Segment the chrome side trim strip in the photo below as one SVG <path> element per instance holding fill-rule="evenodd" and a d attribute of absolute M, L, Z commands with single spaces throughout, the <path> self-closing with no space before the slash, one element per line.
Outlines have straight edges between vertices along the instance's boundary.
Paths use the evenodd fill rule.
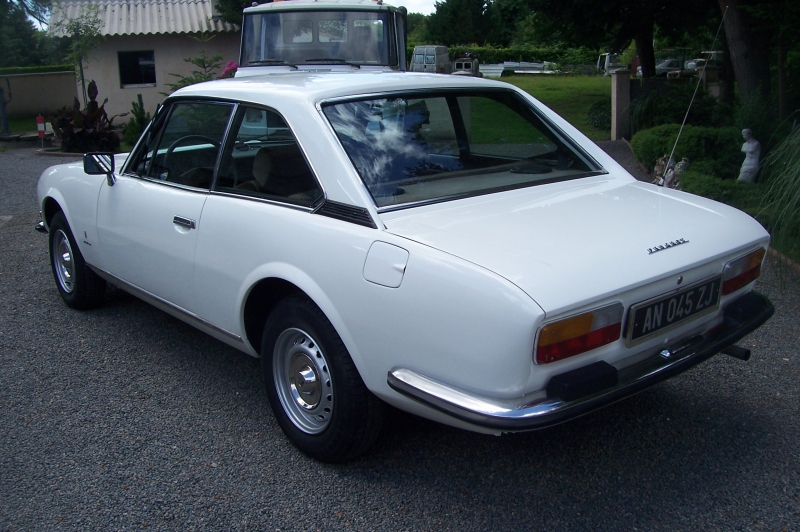
<path fill-rule="evenodd" d="M 395 368 L 388 373 L 387 383 L 394 390 L 446 414 L 475 425 L 503 431 L 519 431 L 543 428 L 569 420 L 637 393 L 686 370 L 729 347 L 767 321 L 774 312 L 774 307 L 766 297 L 752 291 L 727 306 L 723 312 L 724 322 L 720 327 L 707 333 L 686 339 L 666 349 L 660 348 L 645 360 L 618 371 L 618 385 L 567 402 L 557 397 L 548 397 L 545 389 L 520 398 L 505 400 L 476 395 L 435 380 L 406 368 Z"/>
<path fill-rule="evenodd" d="M 91 265 L 87 265 L 100 277 L 163 311 L 200 329 L 204 329 L 208 332 L 219 334 L 235 342 L 244 344 L 242 337 L 219 327 L 199 317 L 193 313 L 138 287 L 127 282 L 111 274 Z"/>

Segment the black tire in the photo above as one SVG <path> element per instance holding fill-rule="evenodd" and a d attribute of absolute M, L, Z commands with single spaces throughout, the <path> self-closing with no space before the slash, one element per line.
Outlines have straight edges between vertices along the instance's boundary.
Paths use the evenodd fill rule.
<path fill-rule="evenodd" d="M 295 294 L 287 297 L 277 304 L 269 316 L 264 332 L 261 353 L 262 374 L 272 409 L 280 426 L 292 443 L 307 455 L 323 462 L 334 463 L 342 462 L 364 455 L 378 437 L 384 416 L 385 404 L 367 389 L 342 341 L 331 324 L 319 308 L 305 296 Z"/>
<path fill-rule="evenodd" d="M 106 287 L 106 281 L 99 277 L 87 266 L 77 245 L 71 230 L 62 212 L 57 212 L 49 223 L 49 243 L 51 268 L 55 279 L 57 288 L 64 302 L 71 308 L 84 310 L 96 307 L 102 303 Z"/>

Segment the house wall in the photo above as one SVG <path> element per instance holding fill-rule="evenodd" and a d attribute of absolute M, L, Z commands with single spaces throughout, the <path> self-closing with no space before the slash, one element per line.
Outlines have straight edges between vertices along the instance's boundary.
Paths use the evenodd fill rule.
<path fill-rule="evenodd" d="M 99 91 L 98 100 L 109 99 L 105 109 L 109 116 L 129 112 L 138 94 L 142 94 L 145 109 L 152 114 L 159 103 L 163 101 L 170 89 L 166 83 L 175 83 L 178 79 L 170 73 L 187 75 L 198 68 L 182 59 L 198 56 L 203 49 L 207 57 L 222 55 L 220 72 L 228 61 L 238 61 L 240 34 L 235 32 L 217 34 L 211 41 L 200 42 L 185 34 L 135 35 L 113 36 L 107 37 L 95 51 L 85 65 L 84 74 L 86 81 L 95 80 Z M 121 87 L 120 80 L 117 52 L 122 51 L 141 51 L 151 49 L 154 53 L 156 77 L 156 86 Z M 80 80 L 76 84 L 76 94 L 81 95 Z"/>
<path fill-rule="evenodd" d="M 74 90 L 76 79 L 74 72 L 64 72 L 6 75 L 0 77 L 0 87 L 7 93 L 8 87 L 5 80 L 9 82 L 12 100 L 6 106 L 7 113 L 12 116 L 36 115 L 41 114 L 46 116 L 67 105 L 72 106 L 75 94 Z M 32 124 L 30 129 L 35 130 L 35 123 Z M 5 94 L 6 101 L 9 94 Z"/>

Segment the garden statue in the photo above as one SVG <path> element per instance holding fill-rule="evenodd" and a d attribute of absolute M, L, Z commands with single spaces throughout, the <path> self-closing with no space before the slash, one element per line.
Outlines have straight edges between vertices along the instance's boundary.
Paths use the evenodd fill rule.
<path fill-rule="evenodd" d="M 688 165 L 689 161 L 688 157 L 683 157 L 674 167 L 670 166 L 666 172 L 664 178 L 663 186 L 668 188 L 679 189 L 679 182 L 681 174 L 685 171 Z"/>
<path fill-rule="evenodd" d="M 753 137 L 751 129 L 744 129 L 741 134 L 745 140 L 742 146 L 741 151 L 745 153 L 745 158 L 742 164 L 738 181 L 751 182 L 755 182 L 755 177 L 759 167 L 759 162 L 761 150 L 760 142 Z"/>
<path fill-rule="evenodd" d="M 656 184 L 660 186 L 663 185 L 663 179 L 666 172 L 668 168 L 668 160 L 669 158 L 666 153 L 665 155 L 657 160 L 653 171 L 654 177 L 652 183 Z"/>
<path fill-rule="evenodd" d="M 12 101 L 12 97 L 10 85 L 8 78 L 6 78 L 6 84 L 8 88 L 8 100 L 6 100 L 4 91 L 1 85 L 0 88 L 0 135 L 8 135 L 10 134 L 8 122 L 8 117 L 6 109 L 6 105 Z"/>

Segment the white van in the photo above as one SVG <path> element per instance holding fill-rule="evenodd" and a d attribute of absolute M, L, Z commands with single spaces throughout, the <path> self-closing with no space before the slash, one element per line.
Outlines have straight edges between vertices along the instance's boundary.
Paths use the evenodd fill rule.
<path fill-rule="evenodd" d="M 412 56 L 411 66 L 410 70 L 416 72 L 432 72 L 449 74 L 452 70 L 452 65 L 450 61 L 448 48 L 444 46 L 430 45 L 415 46 Z"/>

